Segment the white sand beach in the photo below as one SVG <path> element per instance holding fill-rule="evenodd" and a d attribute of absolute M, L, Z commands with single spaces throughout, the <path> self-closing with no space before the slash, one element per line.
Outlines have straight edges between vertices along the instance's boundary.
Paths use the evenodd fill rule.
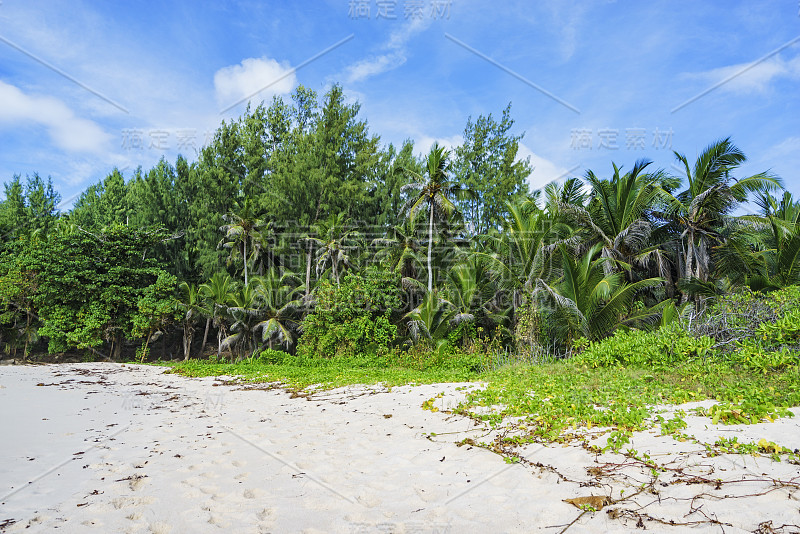
<path fill-rule="evenodd" d="M 299 398 L 279 388 L 226 385 L 214 378 L 192 379 L 165 374 L 162 367 L 95 363 L 0 367 L 0 529 L 9 532 L 117 532 L 134 533 L 231 532 L 573 532 L 686 532 L 795 532 L 800 530 L 800 473 L 797 465 L 744 455 L 707 456 L 705 449 L 692 441 L 682 442 L 650 432 L 635 433 L 630 446 L 670 469 L 659 473 L 655 484 L 649 468 L 617 454 L 596 455 L 577 445 L 532 445 L 516 448 L 523 461 L 514 464 L 483 448 L 456 444 L 466 438 L 489 442 L 493 435 L 470 419 L 446 413 L 463 395 L 462 383 L 391 388 L 350 387 Z M 755 425 L 711 425 L 707 418 L 688 416 L 686 433 L 711 443 L 721 435 L 747 442 L 763 439 L 800 448 L 800 417 Z M 563 500 L 588 496 L 600 497 L 598 512 L 586 512 Z M 441 393 L 438 413 L 421 409 L 422 402 Z"/>

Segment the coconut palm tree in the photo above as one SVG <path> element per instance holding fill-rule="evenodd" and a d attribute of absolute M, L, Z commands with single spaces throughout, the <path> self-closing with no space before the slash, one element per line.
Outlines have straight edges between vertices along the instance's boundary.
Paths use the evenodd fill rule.
<path fill-rule="evenodd" d="M 429 292 L 433 291 L 433 278 L 432 251 L 435 225 L 436 221 L 447 220 L 453 212 L 457 211 L 452 199 L 466 196 L 468 193 L 457 184 L 451 180 L 449 174 L 453 168 L 450 159 L 450 152 L 435 142 L 425 160 L 425 176 L 409 170 L 408 174 L 414 179 L 413 183 L 404 185 L 401 189 L 401 193 L 406 193 L 411 195 L 406 204 L 404 210 L 410 217 L 415 216 L 419 211 L 428 210 L 428 249 L 427 253 L 428 283 L 427 287 Z"/>
<path fill-rule="evenodd" d="M 255 214 L 255 210 L 249 198 L 246 198 L 242 204 L 238 205 L 238 211 L 228 213 L 222 217 L 228 223 L 219 228 L 225 235 L 218 246 L 230 249 L 229 262 L 241 259 L 243 263 L 243 272 L 245 285 L 249 284 L 248 269 L 248 264 L 253 262 L 254 258 L 261 250 L 264 239 L 261 230 L 265 222 Z"/>
<path fill-rule="evenodd" d="M 257 292 L 253 284 L 242 286 L 230 295 L 227 313 L 234 321 L 230 329 L 232 333 L 223 340 L 220 348 L 224 350 L 230 348 L 237 356 L 240 361 L 246 354 L 252 355 L 259 344 L 256 340 L 256 326 L 259 322 L 258 318 L 260 311 Z"/>
<path fill-rule="evenodd" d="M 311 282 L 312 262 L 314 255 L 314 247 L 316 242 L 314 238 L 315 234 L 312 228 L 310 232 L 302 236 L 298 241 L 301 246 L 305 247 L 306 261 L 306 268 L 304 290 L 304 302 L 308 303 L 312 287 Z"/>
<path fill-rule="evenodd" d="M 498 293 L 497 279 L 488 262 L 479 254 L 465 253 L 464 259 L 449 269 L 443 294 L 444 299 L 448 302 L 454 313 L 451 321 L 454 326 L 464 323 L 473 323 L 483 325 L 489 330 L 498 325 L 506 325 L 510 315 L 510 308 L 504 305 L 501 299 L 497 299 Z"/>
<path fill-rule="evenodd" d="M 315 225 L 315 232 L 318 237 L 308 237 L 316 246 L 317 264 L 316 268 L 318 277 L 330 266 L 335 282 L 339 286 L 341 270 L 352 266 L 350 255 L 351 243 L 355 235 L 355 231 L 350 225 L 344 213 L 331 216 Z"/>
<path fill-rule="evenodd" d="M 205 298 L 207 303 L 206 308 L 209 312 L 207 319 L 201 353 L 205 348 L 210 323 L 217 329 L 218 341 L 217 357 L 220 355 L 222 348 L 222 340 L 227 336 L 225 320 L 225 313 L 233 291 L 234 285 L 230 275 L 221 273 L 215 273 L 208 282 L 201 285 L 200 288 L 201 295 Z"/>
<path fill-rule="evenodd" d="M 610 334 L 621 325 L 629 325 L 659 319 L 669 299 L 652 307 L 632 312 L 631 306 L 636 295 L 639 291 L 664 283 L 662 278 L 651 278 L 629 284 L 625 282 L 623 273 L 606 270 L 604 264 L 612 260 L 601 256 L 602 244 L 598 243 L 577 259 L 563 244 L 559 246 L 562 276 L 552 285 L 538 278 L 532 296 L 544 307 L 550 307 L 556 329 L 564 342 L 581 337 L 599 339 Z"/>
<path fill-rule="evenodd" d="M 184 361 L 189 359 L 191 352 L 191 348 L 196 322 L 203 315 L 210 316 L 209 310 L 203 306 L 203 301 L 200 289 L 194 284 L 183 281 L 179 286 L 180 297 L 177 304 L 183 313 L 183 328 L 184 332 L 183 337 Z"/>
<path fill-rule="evenodd" d="M 255 332 L 261 330 L 261 342 L 268 342 L 269 348 L 273 349 L 273 342 L 276 340 L 287 348 L 294 342 L 295 337 L 293 333 L 299 327 L 294 318 L 295 311 L 302 305 L 301 299 L 296 298 L 300 289 L 291 282 L 296 282 L 296 277 L 290 273 L 285 273 L 281 276 L 273 267 L 262 276 L 254 277 L 253 281 L 260 310 L 258 316 L 260 321 L 253 327 Z"/>
<path fill-rule="evenodd" d="M 389 229 L 385 237 L 373 239 L 372 246 L 377 247 L 376 258 L 389 269 L 400 274 L 402 284 L 406 286 L 416 281 L 419 272 L 425 264 L 419 254 L 421 247 L 419 240 L 419 224 L 416 215 L 403 220 L 402 224 L 396 225 Z"/>
<path fill-rule="evenodd" d="M 591 191 L 587 207 L 573 204 L 561 204 L 558 209 L 569 219 L 576 223 L 590 234 L 589 243 L 598 242 L 602 244 L 602 255 L 616 261 L 606 263 L 606 268 L 620 268 L 625 270 L 630 281 L 637 279 L 632 268 L 634 263 L 647 268 L 650 261 L 655 259 L 660 276 L 669 277 L 670 267 L 666 252 L 657 244 L 652 246 L 649 242 L 653 229 L 650 213 L 663 196 L 665 190 L 671 190 L 678 185 L 676 179 L 668 177 L 661 171 L 650 173 L 644 172 L 651 163 L 647 160 L 637 160 L 630 171 L 622 174 L 621 168 L 612 163 L 614 171 L 611 179 L 599 179 L 592 170 L 587 171 L 585 180 Z"/>
<path fill-rule="evenodd" d="M 498 290 L 510 298 L 509 307 L 513 309 L 521 305 L 523 296 L 533 290 L 537 279 L 547 279 L 551 269 L 551 261 L 552 252 L 557 245 L 571 239 L 572 229 L 538 207 L 533 199 L 523 199 L 507 203 L 508 216 L 502 224 L 502 231 L 496 235 L 482 236 L 484 247 L 473 253 L 489 267 L 497 281 Z"/>
<path fill-rule="evenodd" d="M 588 196 L 584 189 L 583 185 L 579 179 L 574 177 L 570 177 L 565 180 L 562 185 L 555 181 L 549 183 L 543 188 L 545 205 L 546 210 L 553 216 L 557 215 L 560 211 L 561 206 L 585 206 Z M 540 195 L 537 190 L 536 201 Z"/>
<path fill-rule="evenodd" d="M 409 334 L 414 343 L 426 342 L 435 345 L 439 342 L 445 340 L 451 328 L 451 321 L 456 313 L 448 302 L 440 298 L 436 291 L 429 291 L 425 296 L 421 304 L 406 314 L 403 318 L 407 323 Z"/>
<path fill-rule="evenodd" d="M 728 278 L 737 283 L 743 283 L 753 290 L 773 290 L 800 283 L 800 211 L 800 202 L 795 201 L 791 193 L 785 192 L 780 201 L 768 193 L 762 193 L 756 202 L 762 208 L 762 215 L 743 216 L 733 220 L 741 227 L 729 237 L 723 245 L 715 248 L 714 253 L 716 270 L 715 276 Z"/>
<path fill-rule="evenodd" d="M 764 172 L 736 180 L 731 175 L 746 159 L 744 153 L 730 141 L 730 137 L 715 142 L 706 147 L 696 160 L 693 169 L 684 155 L 675 151 L 675 156 L 682 165 L 687 182 L 685 190 L 674 196 L 667 188 L 662 188 L 665 207 L 660 216 L 674 226 L 679 235 L 679 262 L 683 264 L 679 270 L 686 279 L 696 278 L 702 282 L 707 282 L 710 269 L 710 253 L 712 246 L 724 242 L 724 236 L 719 232 L 731 212 L 753 192 L 764 192 L 782 188 L 781 179 Z"/>

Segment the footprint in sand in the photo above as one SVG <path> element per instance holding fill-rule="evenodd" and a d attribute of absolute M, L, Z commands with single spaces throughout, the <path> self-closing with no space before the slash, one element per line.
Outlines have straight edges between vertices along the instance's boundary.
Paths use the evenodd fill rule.
<path fill-rule="evenodd" d="M 154 497 L 144 497 L 140 498 L 126 497 L 119 497 L 121 498 L 116 498 L 111 501 L 112 506 L 116 509 L 120 509 L 131 506 L 141 506 L 150 504 L 154 501 Z"/>
<path fill-rule="evenodd" d="M 145 483 L 145 476 L 134 475 L 129 481 L 129 486 L 132 491 L 137 491 L 143 487 Z"/>
<path fill-rule="evenodd" d="M 240 480 L 238 481 L 244 480 L 249 477 L 249 473 L 243 472 L 243 473 L 238 474 L 233 478 L 236 480 Z"/>
<path fill-rule="evenodd" d="M 271 523 L 274 522 L 275 512 L 273 508 L 265 508 L 260 511 L 256 513 L 256 517 L 262 522 L 267 522 Z"/>
<path fill-rule="evenodd" d="M 362 505 L 366 507 L 371 508 L 375 507 L 381 504 L 381 500 L 375 495 L 371 493 L 363 493 L 357 496 L 356 495 L 356 500 Z"/>
<path fill-rule="evenodd" d="M 264 495 L 264 491 L 258 488 L 249 488 L 244 490 L 243 497 L 247 499 L 254 499 L 262 497 Z"/>
<path fill-rule="evenodd" d="M 227 523 L 220 515 L 212 513 L 208 521 L 209 524 L 217 526 L 221 528 L 225 528 L 227 525 Z"/>
<path fill-rule="evenodd" d="M 30 526 L 37 525 L 44 522 L 49 519 L 49 517 L 40 515 L 35 515 L 31 520 L 30 519 L 26 528 L 29 528 Z"/>
<path fill-rule="evenodd" d="M 217 494 L 218 490 L 219 489 L 215 486 L 202 486 L 199 488 L 201 492 L 207 495 L 212 495 Z"/>
<path fill-rule="evenodd" d="M 149 531 L 153 534 L 168 534 L 171 532 L 171 528 L 168 523 L 162 522 L 156 522 L 148 525 Z"/>
<path fill-rule="evenodd" d="M 246 463 L 238 460 L 234 460 L 230 463 L 235 467 L 243 467 L 245 464 Z"/>

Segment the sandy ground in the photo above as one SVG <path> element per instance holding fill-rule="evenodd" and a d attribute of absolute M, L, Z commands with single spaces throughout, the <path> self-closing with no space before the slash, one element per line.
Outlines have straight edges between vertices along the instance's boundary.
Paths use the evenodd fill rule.
<path fill-rule="evenodd" d="M 472 420 L 446 413 L 464 396 L 464 383 L 382 388 L 351 387 L 297 398 L 280 389 L 246 389 L 210 378 L 190 379 L 166 374 L 158 367 L 98 363 L 0 367 L 0 530 L 11 532 L 116 532 L 135 533 L 218 532 L 632 532 L 644 529 L 656 532 L 800 532 L 800 473 L 797 465 L 744 455 L 708 456 L 702 445 L 645 432 L 634 435 L 631 446 L 666 468 L 656 473 L 642 463 L 612 453 L 596 455 L 577 445 L 531 445 L 506 449 L 522 460 L 514 464 L 483 448 L 455 444 L 466 438 L 489 443 L 497 434 Z M 735 435 L 743 442 L 765 439 L 800 448 L 800 417 L 747 426 L 711 426 L 707 418 L 687 417 L 689 433 L 706 442 Z M 594 495 L 599 512 L 585 512 L 563 500 Z M 422 402 L 440 394 L 437 412 L 421 409 Z M 603 445 L 607 436 L 596 438 Z"/>

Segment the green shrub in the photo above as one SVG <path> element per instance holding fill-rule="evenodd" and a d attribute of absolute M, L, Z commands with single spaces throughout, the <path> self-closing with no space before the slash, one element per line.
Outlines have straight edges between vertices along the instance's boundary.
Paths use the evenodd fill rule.
<path fill-rule="evenodd" d="M 773 323 L 767 322 L 760 324 L 756 330 L 755 335 L 756 340 L 767 346 L 777 346 L 789 344 L 796 345 L 800 340 L 800 308 L 794 308 Z"/>
<path fill-rule="evenodd" d="M 630 365 L 660 368 L 698 357 L 706 357 L 713 354 L 713 340 L 705 336 L 693 336 L 677 324 L 671 324 L 653 332 L 647 332 L 635 330 L 624 331 L 620 330 L 610 337 L 590 344 L 581 354 L 575 357 L 575 361 L 594 367 L 608 367 L 618 365 Z"/>
<path fill-rule="evenodd" d="M 790 286 L 783 289 L 765 294 L 744 288 L 719 297 L 690 328 L 695 335 L 706 335 L 712 338 L 719 344 L 722 351 L 729 352 L 737 349 L 736 341 L 752 336 L 757 330 L 759 339 L 776 345 L 788 342 L 796 342 L 800 341 L 800 286 Z M 781 330 L 785 330 L 784 339 L 781 339 Z"/>
<path fill-rule="evenodd" d="M 266 348 L 259 351 L 254 359 L 261 363 L 277 365 L 282 364 L 292 356 L 287 353 L 282 351 Z"/>
<path fill-rule="evenodd" d="M 321 281 L 315 292 L 316 305 L 314 311 L 306 317 L 297 350 L 299 356 L 328 358 L 340 356 L 349 357 L 385 354 L 397 337 L 397 328 L 393 321 L 397 318 L 401 305 L 399 279 L 396 274 L 369 267 L 364 273 L 347 273 L 339 285 L 327 280 Z"/>
<path fill-rule="evenodd" d="M 460 348 L 452 345 L 448 340 L 439 343 L 437 347 L 432 350 L 421 345 L 415 346 L 408 351 L 395 350 L 388 354 L 385 359 L 386 364 L 401 367 L 424 371 L 436 369 L 445 370 L 453 370 L 457 369 L 476 374 L 485 368 L 487 360 L 487 354 L 479 352 L 467 352 Z"/>

